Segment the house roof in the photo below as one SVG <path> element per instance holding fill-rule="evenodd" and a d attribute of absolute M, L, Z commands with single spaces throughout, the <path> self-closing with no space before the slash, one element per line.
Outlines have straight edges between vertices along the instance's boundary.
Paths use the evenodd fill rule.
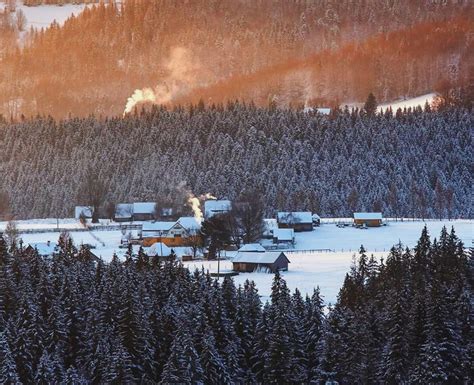
<path fill-rule="evenodd" d="M 226 212 L 231 210 L 231 201 L 227 200 L 207 200 L 204 204 L 205 214 L 207 217 L 211 216 L 216 213 Z"/>
<path fill-rule="evenodd" d="M 187 230 L 199 230 L 201 227 L 201 220 L 198 219 L 194 217 L 180 217 L 177 222 L 178 222 Z"/>
<path fill-rule="evenodd" d="M 278 239 L 280 241 L 293 241 L 294 237 L 294 229 L 274 229 L 273 232 L 273 237 Z"/>
<path fill-rule="evenodd" d="M 286 258 L 288 262 L 290 262 L 287 257 L 283 252 L 271 252 L 267 251 L 263 253 L 249 252 L 240 252 L 236 254 L 232 261 L 234 263 L 247 263 L 264 264 L 268 264 L 275 263 L 278 258 L 282 255 Z"/>
<path fill-rule="evenodd" d="M 149 256 L 169 256 L 171 253 L 172 249 L 171 249 L 165 244 L 161 242 L 156 242 L 146 250 L 146 254 Z"/>
<path fill-rule="evenodd" d="M 144 232 L 148 231 L 152 232 L 157 231 L 169 231 L 176 223 L 177 222 L 162 221 L 159 221 L 155 222 L 144 222 L 142 226 L 142 231 Z"/>
<path fill-rule="evenodd" d="M 354 213 L 354 219 L 365 220 L 381 220 L 382 218 L 382 213 L 380 212 L 358 212 Z"/>
<path fill-rule="evenodd" d="M 92 217 L 92 208 L 88 206 L 75 206 L 75 218 L 78 220 L 82 212 L 83 213 L 85 217 Z"/>
<path fill-rule="evenodd" d="M 264 247 L 260 244 L 256 243 L 252 243 L 250 244 L 246 244 L 241 247 L 238 251 L 238 253 L 245 252 L 264 252 L 266 251 Z"/>
<path fill-rule="evenodd" d="M 42 256 L 49 256 L 53 255 L 56 251 L 57 245 L 56 243 L 48 242 L 39 242 L 37 243 L 29 243 L 29 244 L 32 248 L 37 250 L 39 255 Z"/>
<path fill-rule="evenodd" d="M 312 213 L 310 212 L 278 212 L 277 214 L 277 218 L 279 223 L 312 223 Z"/>
<path fill-rule="evenodd" d="M 155 210 L 155 207 L 156 203 L 154 202 L 135 202 L 137 203 L 133 203 L 133 214 L 154 214 Z"/>
<path fill-rule="evenodd" d="M 133 212 L 133 204 L 131 203 L 120 203 L 116 205 L 115 213 L 115 217 L 118 218 L 129 218 L 132 216 Z"/>

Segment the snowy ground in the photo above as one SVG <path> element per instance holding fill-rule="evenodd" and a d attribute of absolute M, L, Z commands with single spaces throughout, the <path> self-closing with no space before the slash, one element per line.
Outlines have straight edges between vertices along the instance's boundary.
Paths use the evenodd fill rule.
<path fill-rule="evenodd" d="M 26 17 L 27 21 L 25 30 L 29 31 L 31 27 L 38 29 L 49 27 L 54 20 L 60 25 L 63 25 L 66 20 L 74 14 L 76 16 L 83 11 L 86 6 L 90 6 L 92 5 L 80 4 L 65 4 L 61 6 L 55 5 L 25 6 L 22 1 L 18 0 L 16 10 L 21 9 Z M 5 2 L 4 0 L 0 0 L 0 6 L 2 9 Z"/>
<path fill-rule="evenodd" d="M 282 272 L 282 276 L 286 281 L 289 289 L 293 292 L 297 287 L 304 297 L 306 294 L 311 295 L 315 287 L 319 286 L 321 293 L 327 304 L 331 303 L 335 303 L 339 290 L 342 285 L 345 275 L 349 270 L 354 254 L 353 252 L 333 252 L 329 253 L 289 253 L 288 257 L 290 261 L 288 272 Z M 243 285 L 246 280 L 251 280 L 255 281 L 263 302 L 267 301 L 270 297 L 273 274 L 254 272 L 256 273 L 241 273 L 233 278 L 236 285 Z M 203 268 L 212 272 L 217 272 L 217 261 L 192 261 L 194 262 L 183 262 L 191 270 Z M 220 267 L 221 271 L 230 271 L 233 264 L 229 261 L 220 261 Z M 371 253 L 378 259 L 388 253 Z"/>
<path fill-rule="evenodd" d="M 353 256 L 363 243 L 369 254 L 373 254 L 378 258 L 385 257 L 392 246 L 400 241 L 406 246 L 413 247 L 420 236 L 422 228 L 426 224 L 432 237 L 438 237 L 443 225 L 450 229 L 453 225 L 457 234 L 467 247 L 472 245 L 474 230 L 474 220 L 436 221 L 389 221 L 386 226 L 362 230 L 351 227 L 340 228 L 335 225 L 341 219 L 323 219 L 322 225 L 311 232 L 296 233 L 296 246 L 288 254 L 290 262 L 289 271 L 282 273 L 292 291 L 297 288 L 304 294 L 310 294 L 318 284 L 327 303 L 334 303 L 346 273 L 349 269 Z M 96 246 L 95 253 L 106 261 L 110 261 L 114 252 L 121 258 L 125 250 L 118 247 L 122 236 L 121 230 L 108 231 L 95 229 L 92 233 L 88 231 L 71 231 L 70 234 L 76 245 L 88 243 Z M 243 284 L 246 279 L 254 280 L 264 301 L 269 298 L 272 275 L 263 273 L 245 273 L 234 277 L 236 284 Z M 57 219 L 17 221 L 18 229 L 54 229 L 57 225 Z M 56 242 L 59 236 L 59 232 L 49 232 L 45 233 L 21 234 L 24 244 L 49 241 Z M 200 268 L 213 272 L 217 271 L 217 261 L 195 261 L 183 263 L 191 269 Z M 60 228 L 81 229 L 81 224 L 76 219 L 63 219 L 59 221 Z M 223 260 L 221 264 L 221 270 L 231 270 L 231 262 Z M 333 252 L 304 252 L 316 249 L 329 249 Z M 179 256 L 185 252 L 187 248 L 178 248 L 177 252 Z M 5 228 L 7 222 L 0 222 L 0 230 Z M 105 220 L 104 225 L 110 224 Z"/>
<path fill-rule="evenodd" d="M 379 111 L 384 111 L 388 108 L 391 107 L 394 114 L 400 107 L 403 111 L 404 108 L 414 108 L 418 106 L 424 107 L 427 101 L 430 105 L 438 94 L 435 93 L 430 93 L 412 98 L 401 98 L 397 100 L 385 103 L 378 106 Z M 354 108 L 358 108 L 360 109 L 364 107 L 364 103 L 358 102 L 345 102 L 340 105 L 341 109 L 346 106 L 350 109 Z"/>
<path fill-rule="evenodd" d="M 418 106 L 424 107 L 427 101 L 430 105 L 438 94 L 435 93 L 431 93 L 423 95 L 417 97 L 403 100 L 404 99 L 400 100 L 389 103 L 382 104 L 378 107 L 380 111 L 384 111 L 390 107 L 394 113 L 400 108 L 401 109 L 407 108 L 407 109 L 411 107 L 412 109 Z"/>

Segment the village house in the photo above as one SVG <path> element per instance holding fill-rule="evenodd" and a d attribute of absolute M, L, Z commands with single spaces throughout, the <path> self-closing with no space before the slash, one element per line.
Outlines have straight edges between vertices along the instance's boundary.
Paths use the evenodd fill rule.
<path fill-rule="evenodd" d="M 117 222 L 128 222 L 132 221 L 133 211 L 133 204 L 129 203 L 120 203 L 116 205 L 115 212 L 114 220 Z"/>
<path fill-rule="evenodd" d="M 133 207 L 132 217 L 133 221 L 149 221 L 154 219 L 155 217 L 155 202 L 135 202 L 132 207 Z"/>
<path fill-rule="evenodd" d="M 273 232 L 273 243 L 278 245 L 282 245 L 282 244 L 287 246 L 294 245 L 295 241 L 294 229 L 290 228 L 284 228 L 280 229 L 274 229 Z"/>
<path fill-rule="evenodd" d="M 145 222 L 142 227 L 142 243 L 144 247 L 148 247 L 157 242 L 162 242 L 170 247 L 191 246 L 197 244 L 201 244 L 202 242 L 199 230 L 200 230 L 200 222 L 193 217 L 181 217 L 175 222 L 158 221 L 156 222 Z"/>
<path fill-rule="evenodd" d="M 383 217 L 381 212 L 356 212 L 353 216 L 354 220 L 354 224 L 355 226 L 378 227 L 382 225 L 382 223 Z"/>
<path fill-rule="evenodd" d="M 278 228 L 292 228 L 295 232 L 308 231 L 313 231 L 313 218 L 311 212 L 278 212 L 277 215 Z"/>
<path fill-rule="evenodd" d="M 231 211 L 232 207 L 231 201 L 227 200 L 207 200 L 204 204 L 204 215 L 206 219 L 208 219 L 215 215 L 219 214 L 223 214 L 228 212 Z"/>
<path fill-rule="evenodd" d="M 273 273 L 277 271 L 287 271 L 289 261 L 284 252 L 269 252 L 271 251 L 258 252 L 250 251 L 252 252 L 238 252 L 232 260 L 233 270 L 239 272 L 253 272 L 257 270 L 267 270 Z"/>

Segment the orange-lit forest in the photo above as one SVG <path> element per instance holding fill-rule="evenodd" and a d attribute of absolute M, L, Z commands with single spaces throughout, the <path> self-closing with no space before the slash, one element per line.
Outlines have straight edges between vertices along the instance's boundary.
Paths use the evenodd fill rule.
<path fill-rule="evenodd" d="M 267 105 L 271 100 L 282 106 L 306 103 L 329 104 L 363 100 L 372 90 L 380 101 L 434 91 L 441 84 L 455 87 L 467 79 L 473 59 L 473 7 L 469 1 L 434 3 L 426 0 L 408 1 L 326 1 L 192 1 L 186 2 L 138 0 L 94 7 L 71 19 L 62 27 L 54 25 L 46 31 L 28 32 L 21 47 L 15 43 L 6 15 L 2 15 L 2 48 L 0 54 L 0 113 L 7 117 L 24 115 L 49 114 L 58 117 L 94 114 L 99 115 L 122 114 L 128 97 L 137 89 L 148 87 L 159 92 L 158 101 L 177 103 L 202 100 L 215 102 L 237 98 L 254 101 L 260 105 Z"/>

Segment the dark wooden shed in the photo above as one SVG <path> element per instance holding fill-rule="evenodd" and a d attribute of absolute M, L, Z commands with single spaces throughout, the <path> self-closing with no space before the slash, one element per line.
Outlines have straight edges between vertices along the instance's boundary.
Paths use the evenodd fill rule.
<path fill-rule="evenodd" d="M 252 272 L 261 269 L 267 269 L 273 273 L 277 271 L 287 271 L 288 269 L 289 260 L 284 252 L 271 252 L 268 251 L 264 252 L 241 252 L 236 255 L 232 261 L 234 271 L 243 272 Z"/>

